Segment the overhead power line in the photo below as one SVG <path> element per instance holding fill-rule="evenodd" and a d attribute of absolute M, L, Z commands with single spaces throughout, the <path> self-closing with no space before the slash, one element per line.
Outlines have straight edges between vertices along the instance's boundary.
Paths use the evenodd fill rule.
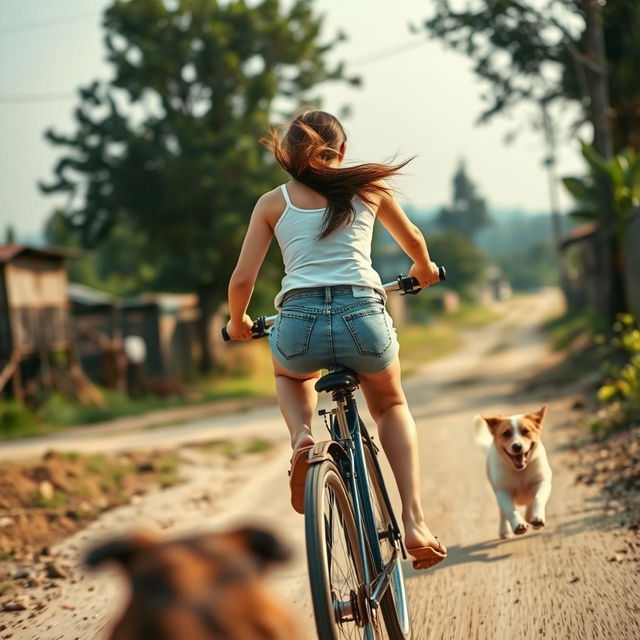
<path fill-rule="evenodd" d="M 54 18 L 47 20 L 34 21 L 5 27 L 0 27 L 0 35 L 50 27 L 97 17 L 99 14 L 95 12 L 89 13 L 77 14 L 69 16 Z"/>
<path fill-rule="evenodd" d="M 60 92 L 54 93 L 12 94 L 14 95 L 0 95 L 0 103 L 13 104 L 35 102 L 43 102 L 60 101 L 72 99 L 76 97 L 76 94 L 67 92 L 64 93 Z"/>
<path fill-rule="evenodd" d="M 365 66 L 425 45 L 429 41 L 425 39 L 423 40 L 410 42 L 399 45 L 358 58 L 351 62 L 351 66 Z M 0 95 L 0 104 L 15 104 L 35 102 L 60 101 L 69 100 L 74 98 L 77 94 L 65 92 L 52 93 Z"/>
<path fill-rule="evenodd" d="M 359 57 L 351 62 L 351 66 L 364 66 L 405 52 L 425 45 L 429 42 L 426 37 L 425 37 L 417 41 L 405 42 L 405 43 L 380 51 L 372 53 L 366 56 Z"/>

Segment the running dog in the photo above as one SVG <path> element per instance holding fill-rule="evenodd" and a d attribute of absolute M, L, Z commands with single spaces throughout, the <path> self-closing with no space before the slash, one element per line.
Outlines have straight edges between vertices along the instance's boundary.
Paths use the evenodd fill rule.
<path fill-rule="evenodd" d="M 545 526 L 545 509 L 551 490 L 552 473 L 541 438 L 542 424 L 546 411 L 546 404 L 538 412 L 514 415 L 509 417 L 501 416 L 487 417 L 475 416 L 474 421 L 476 440 L 480 445 L 487 447 L 487 475 L 495 493 L 500 513 L 499 534 L 502 539 L 509 537 L 512 533 L 519 535 L 526 533 L 530 525 L 535 529 Z M 517 510 L 516 505 L 525 505 L 525 518 Z"/>
<path fill-rule="evenodd" d="M 110 635 L 111 640 L 262 640 L 297 640 L 299 636 L 289 614 L 266 588 L 263 578 L 266 567 L 289 558 L 289 552 L 271 533 L 255 528 L 244 528 L 224 533 L 214 533 L 173 540 L 163 541 L 149 532 L 140 532 L 101 545 L 89 552 L 85 562 L 92 567 L 114 560 L 125 570 L 133 591 L 129 604 Z"/>

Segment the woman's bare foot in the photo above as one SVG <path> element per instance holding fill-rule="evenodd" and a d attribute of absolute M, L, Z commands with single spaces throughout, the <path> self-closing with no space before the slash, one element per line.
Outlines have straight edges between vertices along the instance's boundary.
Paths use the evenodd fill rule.
<path fill-rule="evenodd" d="M 404 542 L 407 549 L 427 546 L 446 554 L 446 548 L 432 533 L 424 521 L 421 522 L 411 521 L 404 523 L 405 535 Z"/>

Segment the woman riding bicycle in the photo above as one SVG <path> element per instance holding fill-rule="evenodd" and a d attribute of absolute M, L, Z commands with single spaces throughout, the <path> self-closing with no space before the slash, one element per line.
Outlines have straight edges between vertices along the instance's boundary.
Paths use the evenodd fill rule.
<path fill-rule="evenodd" d="M 341 365 L 356 373 L 400 492 L 406 549 L 426 569 L 446 557 L 446 550 L 425 524 L 421 502 L 416 427 L 403 392 L 395 328 L 384 307 L 386 295 L 370 257 L 373 226 L 376 217 L 414 262 L 409 272 L 423 288 L 438 281 L 438 266 L 431 261 L 423 235 L 404 213 L 385 180 L 399 172 L 408 162 L 392 165 L 368 163 L 343 168 L 347 137 L 338 119 L 324 111 L 312 110 L 301 113 L 290 123 L 283 137 L 274 131 L 265 142 L 292 180 L 262 195 L 255 206 L 237 264 L 229 284 L 230 319 L 226 330 L 233 340 L 251 340 L 252 320 L 246 313 L 255 282 L 273 235 L 281 248 L 286 274 L 274 303 L 280 313 L 269 337 L 279 404 L 292 438 L 292 503 L 300 512 L 307 453 L 314 442 L 310 428 L 318 397 L 314 385 L 322 369 Z"/>

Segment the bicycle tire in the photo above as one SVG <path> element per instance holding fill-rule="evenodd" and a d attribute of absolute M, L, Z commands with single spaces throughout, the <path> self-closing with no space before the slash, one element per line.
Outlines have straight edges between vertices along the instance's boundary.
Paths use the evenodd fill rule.
<path fill-rule="evenodd" d="M 305 489 L 305 529 L 308 569 L 318 640 L 340 640 L 344 638 L 367 638 L 365 627 L 367 623 L 366 606 L 360 595 L 364 572 L 353 511 L 348 493 L 336 466 L 329 460 L 311 466 L 308 472 Z M 339 563 L 348 565 L 345 574 L 345 567 L 335 570 Z M 352 606 L 352 611 L 344 611 L 347 606 Z M 336 536 L 342 536 L 342 541 L 337 541 Z M 353 613 L 353 620 L 348 619 Z"/>
<path fill-rule="evenodd" d="M 389 587 L 381 599 L 380 608 L 384 622 L 385 629 L 390 640 L 409 640 L 411 636 L 411 629 L 401 564 L 399 559 L 392 575 Z M 384 481 L 381 475 L 380 467 L 375 459 L 376 454 L 373 448 L 373 444 L 368 436 L 363 441 L 367 471 L 369 477 L 370 493 L 378 531 L 389 530 L 393 523 L 383 491 Z M 394 541 L 388 538 L 379 540 L 381 556 L 385 564 L 391 556 Z"/>

